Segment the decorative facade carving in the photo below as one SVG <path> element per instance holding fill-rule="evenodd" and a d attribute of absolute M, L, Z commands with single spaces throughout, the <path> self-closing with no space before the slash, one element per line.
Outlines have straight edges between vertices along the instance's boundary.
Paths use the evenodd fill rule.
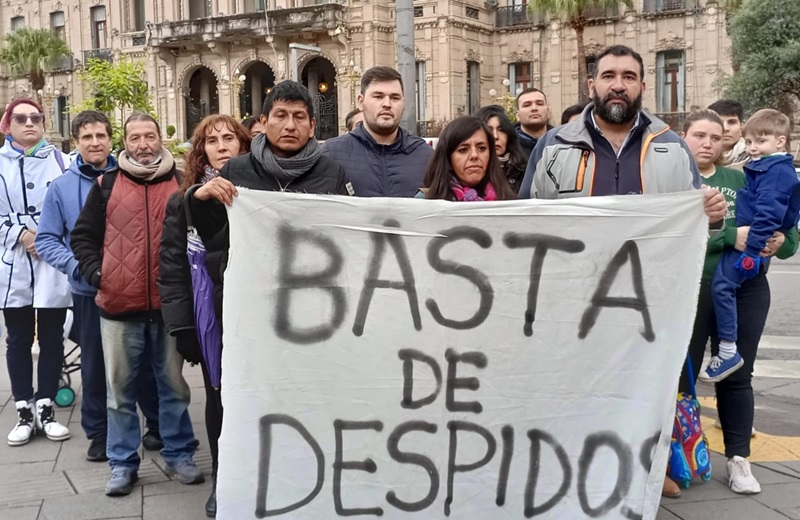
<path fill-rule="evenodd" d="M 601 44 L 594 40 L 590 40 L 585 46 L 585 56 L 590 57 L 597 56 L 601 52 L 605 46 Z"/>
<path fill-rule="evenodd" d="M 671 32 L 667 34 L 667 36 L 659 40 L 656 44 L 654 48 L 654 52 L 661 52 L 671 50 L 683 50 L 687 47 L 685 39 L 677 36 L 677 35 Z"/>
<path fill-rule="evenodd" d="M 523 49 L 511 52 L 508 56 L 508 63 L 525 62 L 529 62 L 533 61 L 532 52 L 528 49 Z"/>
<path fill-rule="evenodd" d="M 483 59 L 479 50 L 473 48 L 469 48 L 465 53 L 464 57 L 466 61 L 472 61 L 482 63 Z"/>

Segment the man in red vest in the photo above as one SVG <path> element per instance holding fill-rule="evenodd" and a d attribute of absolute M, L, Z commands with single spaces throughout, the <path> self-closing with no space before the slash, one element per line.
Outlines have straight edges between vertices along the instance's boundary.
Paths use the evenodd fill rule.
<path fill-rule="evenodd" d="M 196 444 L 188 409 L 191 394 L 182 373 L 182 360 L 174 343 L 176 339 L 165 332 L 161 314 L 159 293 L 156 285 L 162 230 L 168 198 L 179 187 L 172 155 L 163 147 L 159 125 L 150 115 L 135 112 L 126 121 L 124 127 L 124 151 L 118 156 L 118 170 L 105 173 L 93 186 L 72 232 L 71 243 L 82 276 L 98 290 L 96 302 L 100 310 L 102 341 L 105 361 L 108 398 L 108 420 L 107 453 L 112 472 L 106 487 L 107 496 L 127 495 L 138 478 L 140 431 L 135 405 L 138 398 L 136 382 L 141 366 L 152 365 L 158 388 L 160 429 L 164 445 L 161 454 L 166 463 L 168 472 L 176 474 L 182 484 L 196 484 L 205 480 L 193 460 Z"/>

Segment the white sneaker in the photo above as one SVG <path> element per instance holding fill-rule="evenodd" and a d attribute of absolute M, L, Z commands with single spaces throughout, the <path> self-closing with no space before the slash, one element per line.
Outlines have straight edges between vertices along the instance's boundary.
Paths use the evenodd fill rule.
<path fill-rule="evenodd" d="M 55 441 L 62 441 L 67 440 L 70 436 L 69 429 L 55 420 L 52 401 L 46 398 L 36 401 L 36 428 L 47 436 L 48 439 Z"/>
<path fill-rule="evenodd" d="M 7 443 L 11 446 L 20 446 L 28 443 L 35 430 L 35 423 L 33 411 L 33 403 L 25 401 L 16 401 L 15 404 L 18 416 L 18 422 L 7 437 Z"/>
<path fill-rule="evenodd" d="M 727 469 L 729 477 L 729 485 L 731 490 L 738 494 L 756 494 L 761 492 L 761 488 L 759 483 L 752 473 L 750 464 L 748 460 L 739 456 L 735 456 L 727 461 Z"/>
<path fill-rule="evenodd" d="M 722 429 L 721 423 L 719 419 L 717 419 L 714 424 L 715 428 L 720 429 Z M 756 437 L 757 435 L 757 431 L 753 425 L 751 432 L 751 437 Z"/>

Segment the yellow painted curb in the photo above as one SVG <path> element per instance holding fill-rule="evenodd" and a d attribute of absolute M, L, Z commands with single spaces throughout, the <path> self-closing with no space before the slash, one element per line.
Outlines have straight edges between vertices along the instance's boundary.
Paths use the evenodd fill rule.
<path fill-rule="evenodd" d="M 773 462 L 800 461 L 800 437 L 792 437 L 772 435 L 758 431 L 757 436 L 751 439 L 751 454 L 749 458 L 750 462 Z M 714 426 L 715 420 L 701 414 L 701 422 L 711 450 L 724 455 L 724 447 L 722 430 Z M 702 408 L 716 409 L 716 399 L 712 397 L 698 397 Z"/>

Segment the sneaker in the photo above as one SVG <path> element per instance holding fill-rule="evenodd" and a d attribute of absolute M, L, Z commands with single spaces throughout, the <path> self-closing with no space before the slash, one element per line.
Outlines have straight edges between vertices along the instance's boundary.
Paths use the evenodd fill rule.
<path fill-rule="evenodd" d="M 69 439 L 70 435 L 69 429 L 55 420 L 52 401 L 48 398 L 36 400 L 36 427 L 40 432 L 44 433 L 49 440 L 56 441 L 63 441 Z"/>
<path fill-rule="evenodd" d="M 26 401 L 16 401 L 15 404 L 18 416 L 18 422 L 7 437 L 7 443 L 11 446 L 20 446 L 28 443 L 35 430 L 35 423 L 33 411 L 33 404 Z"/>
<path fill-rule="evenodd" d="M 142 444 L 145 450 L 152 451 L 160 451 L 163 447 L 163 442 L 160 436 L 159 432 L 152 429 L 148 429 L 148 430 L 142 438 Z"/>
<path fill-rule="evenodd" d="M 757 494 L 761 492 L 761 487 L 757 480 L 752 474 L 750 464 L 748 460 L 739 456 L 735 456 L 727 461 L 727 469 L 729 477 L 729 485 L 731 490 L 738 494 Z"/>
<path fill-rule="evenodd" d="M 707 383 L 716 383 L 721 381 L 743 366 L 743 359 L 737 351 L 731 359 L 724 360 L 718 356 L 713 356 L 706 370 L 700 373 L 698 379 Z"/>
<path fill-rule="evenodd" d="M 720 429 L 722 429 L 721 423 L 719 419 L 717 419 L 714 424 L 715 428 Z M 751 430 L 751 437 L 756 437 L 758 432 L 757 431 L 754 426 L 753 426 Z"/>
<path fill-rule="evenodd" d="M 87 451 L 86 460 L 93 462 L 100 462 L 107 461 L 108 459 L 106 451 L 106 438 L 96 438 L 90 440 L 90 445 Z"/>
<path fill-rule="evenodd" d="M 186 485 L 197 484 L 204 482 L 204 477 L 202 473 L 191 459 L 177 461 L 175 464 L 166 464 L 166 471 L 169 476 L 177 476 L 179 482 Z"/>
<path fill-rule="evenodd" d="M 110 477 L 106 485 L 105 494 L 108 496 L 122 496 L 130 494 L 134 483 L 138 480 L 138 473 L 137 471 L 127 467 L 114 467 Z"/>

